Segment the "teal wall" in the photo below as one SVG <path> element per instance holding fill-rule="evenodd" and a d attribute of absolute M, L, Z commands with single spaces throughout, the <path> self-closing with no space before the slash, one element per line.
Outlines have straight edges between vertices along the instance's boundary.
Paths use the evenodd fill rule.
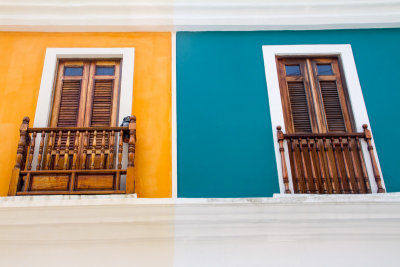
<path fill-rule="evenodd" d="M 387 189 L 392 192 L 400 190 L 400 179 L 396 167 L 400 166 L 397 143 L 400 138 L 399 102 L 400 98 L 400 29 L 370 29 L 364 30 L 294 31 L 232 32 L 177 32 L 177 109 L 178 131 L 178 197 L 264 197 L 279 192 L 266 85 L 262 51 L 262 45 L 311 44 L 351 44 L 370 120 Z"/>

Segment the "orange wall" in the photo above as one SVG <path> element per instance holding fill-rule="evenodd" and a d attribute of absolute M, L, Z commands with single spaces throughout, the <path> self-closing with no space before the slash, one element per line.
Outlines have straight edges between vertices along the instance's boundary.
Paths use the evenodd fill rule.
<path fill-rule="evenodd" d="M 171 37 L 170 33 L 42 33 L 0 32 L 0 195 L 4 196 L 7 194 L 11 173 L 15 160 L 19 127 L 24 116 L 30 116 L 32 126 L 38 96 L 46 48 L 101 47 L 135 47 L 134 81 L 133 96 L 133 113 L 137 118 L 137 136 L 138 140 L 136 148 L 135 171 L 138 197 L 171 197 Z"/>

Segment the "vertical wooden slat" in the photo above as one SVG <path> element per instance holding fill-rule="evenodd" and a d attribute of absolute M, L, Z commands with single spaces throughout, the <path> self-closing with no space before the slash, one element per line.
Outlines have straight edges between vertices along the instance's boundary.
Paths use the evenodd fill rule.
<path fill-rule="evenodd" d="M 295 183 L 296 181 L 297 188 L 297 192 L 295 193 L 301 193 L 301 186 L 299 176 L 300 176 L 298 170 L 296 157 L 295 152 L 295 148 L 296 144 L 295 143 L 295 139 L 291 138 L 290 140 L 291 148 L 291 152 L 293 161 L 294 173 L 293 172 Z"/>
<path fill-rule="evenodd" d="M 115 143 L 114 145 L 115 137 L 115 132 L 114 130 L 109 133 L 109 150 L 108 163 L 108 167 L 109 169 L 113 169 L 114 167 L 114 151 Z"/>
<path fill-rule="evenodd" d="M 317 180 L 317 177 L 313 160 L 314 156 L 313 158 L 312 152 L 310 138 L 308 138 L 306 139 L 308 152 L 310 159 L 311 170 L 312 178 L 314 185 L 316 193 L 319 193 L 319 188 Z"/>
<path fill-rule="evenodd" d="M 62 135 L 62 131 L 60 130 L 58 134 L 58 140 L 56 149 L 55 164 L 55 169 L 58 170 L 59 168 L 59 159 L 61 147 Z"/>
<path fill-rule="evenodd" d="M 345 152 L 344 146 L 343 143 L 343 138 L 339 136 L 340 150 L 343 157 L 344 166 L 345 170 L 345 173 L 346 177 L 345 177 L 349 187 L 349 193 L 353 194 L 354 193 L 350 178 L 350 173 L 349 168 L 346 157 Z"/>
<path fill-rule="evenodd" d="M 88 137 L 88 131 L 85 131 L 83 138 L 84 140 L 83 151 L 81 165 L 81 169 L 86 169 L 87 152 L 88 144 L 89 135 Z"/>
<path fill-rule="evenodd" d="M 50 170 L 51 166 L 51 154 L 53 149 L 54 143 L 54 133 L 52 130 L 49 135 L 49 141 L 47 149 L 46 158 L 45 170 Z"/>
<path fill-rule="evenodd" d="M 93 137 L 93 141 L 91 153 L 91 162 L 90 169 L 94 169 L 95 167 L 96 150 L 97 140 L 97 132 L 95 129 Z"/>
<path fill-rule="evenodd" d="M 346 182 L 347 182 L 349 186 L 349 190 L 350 194 L 352 194 L 354 193 L 352 183 L 351 185 L 350 176 L 349 166 L 347 162 L 346 155 L 343 144 L 343 138 L 341 137 L 339 137 L 340 150 L 342 154 L 343 158 L 344 167 L 346 178 Z"/>
<path fill-rule="evenodd" d="M 318 162 L 320 173 L 321 178 L 322 182 L 323 193 L 326 194 L 328 193 L 326 177 L 325 176 L 324 166 L 322 157 L 321 153 L 320 144 L 320 140 L 319 140 L 316 138 L 314 138 L 314 142 L 317 155 Z"/>
<path fill-rule="evenodd" d="M 33 157 L 34 153 L 35 146 L 35 142 L 37 134 L 37 133 L 35 130 L 32 134 L 31 143 L 30 141 L 29 155 L 27 167 L 27 170 L 31 170 L 32 166 Z"/>
<path fill-rule="evenodd" d="M 74 151 L 73 155 L 72 168 L 73 170 L 77 169 L 78 154 L 79 144 L 80 133 L 81 132 L 77 131 L 76 130 L 75 137 Z"/>
<path fill-rule="evenodd" d="M 362 126 L 364 130 L 365 139 L 367 143 L 373 171 L 375 178 L 376 183 L 378 188 L 378 193 L 384 193 L 386 192 L 384 188 L 383 187 L 381 179 L 380 174 L 377 163 L 375 157 L 371 140 L 372 138 L 372 136 L 367 124 L 365 124 Z"/>
<path fill-rule="evenodd" d="M 331 146 L 334 157 L 336 170 L 337 174 L 337 177 L 339 185 L 340 192 L 341 194 L 345 193 L 344 187 L 343 185 L 341 172 L 340 168 L 340 164 L 338 159 L 335 147 L 334 138 L 331 138 Z"/>
<path fill-rule="evenodd" d="M 121 130 L 119 134 L 119 140 L 118 157 L 118 169 L 121 169 L 122 167 L 122 159 L 123 143 L 123 131 Z"/>
<path fill-rule="evenodd" d="M 364 158 L 361 149 L 360 141 L 358 137 L 356 137 L 356 147 L 359 157 L 360 157 L 360 161 L 362 174 L 366 188 L 367 193 L 372 193 L 372 192 L 371 188 L 367 171 Z"/>
<path fill-rule="evenodd" d="M 358 169 L 358 166 L 357 166 L 352 145 L 353 141 L 349 136 L 347 139 L 349 153 L 350 155 L 351 164 L 353 167 L 354 175 L 357 187 L 355 191 L 355 192 L 360 193 L 361 193 L 361 181 Z"/>
<path fill-rule="evenodd" d="M 281 126 L 277 126 L 277 134 L 278 138 L 279 148 L 281 159 L 281 163 L 283 180 L 285 189 L 285 193 L 291 193 L 290 189 L 289 188 L 289 183 L 288 174 L 285 156 L 284 153 L 284 148 L 283 144 L 284 138 L 283 133 L 281 130 Z"/>
<path fill-rule="evenodd" d="M 66 148 L 65 146 L 64 157 L 64 163 L 63 168 L 64 170 L 68 169 L 69 165 L 69 150 L 71 135 L 71 131 L 68 131 L 67 133 Z"/>
<path fill-rule="evenodd" d="M 308 178 L 307 168 L 303 151 L 302 144 L 302 139 L 300 138 L 298 138 L 298 146 L 301 157 L 302 165 L 303 174 L 304 178 L 304 181 L 306 189 L 306 193 L 310 194 L 310 190 Z"/>
<path fill-rule="evenodd" d="M 325 160 L 327 164 L 328 170 L 329 180 L 332 188 L 332 192 L 333 194 L 337 193 L 336 191 L 334 182 L 333 177 L 333 172 L 330 159 L 329 158 L 329 150 L 327 146 L 327 140 L 324 136 L 323 140 L 323 144 Z"/>
<path fill-rule="evenodd" d="M 39 148 L 37 163 L 37 167 L 36 168 L 37 170 L 41 170 L 42 168 L 42 160 L 44 152 L 44 143 L 46 135 L 46 132 L 42 130 L 41 137 Z"/>
<path fill-rule="evenodd" d="M 102 136 L 101 147 L 100 164 L 100 169 L 103 169 L 104 167 L 105 153 L 104 155 L 105 149 L 105 139 L 106 133 L 103 129 Z"/>

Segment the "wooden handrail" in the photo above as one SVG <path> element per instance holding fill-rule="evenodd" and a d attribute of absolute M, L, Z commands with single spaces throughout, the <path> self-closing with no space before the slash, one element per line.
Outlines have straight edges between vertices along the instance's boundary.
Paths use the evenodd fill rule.
<path fill-rule="evenodd" d="M 24 194 L 54 194 L 58 190 L 63 194 L 70 192 L 72 194 L 90 194 L 94 192 L 121 193 L 120 187 L 121 175 L 126 175 L 126 188 L 125 193 L 135 193 L 134 164 L 134 159 L 136 139 L 136 117 L 132 115 L 128 126 L 104 127 L 45 127 L 29 128 L 29 118 L 25 117 L 21 125 L 16 160 L 9 188 L 9 195 Z M 124 150 L 123 140 L 129 144 Z M 124 140 L 124 134 L 129 134 L 129 138 Z"/>
<path fill-rule="evenodd" d="M 62 131 L 92 131 L 90 132 L 99 131 L 113 131 L 128 130 L 130 126 L 113 126 L 115 127 L 108 126 L 100 127 L 96 126 L 98 127 L 48 127 L 44 128 L 42 127 L 30 128 L 27 130 L 29 133 L 36 132 L 41 132 L 43 131 L 47 133 L 48 132 L 54 131 L 56 132 L 61 130 Z"/>
<path fill-rule="evenodd" d="M 284 134 L 279 125 L 277 128 L 277 135 L 278 139 L 280 156 L 282 164 L 282 170 L 285 193 L 290 193 L 287 165 L 285 158 L 284 147 L 284 141 L 288 142 L 291 173 L 293 177 L 293 185 L 295 193 L 348 193 L 352 194 L 357 193 L 371 193 L 371 188 L 362 151 L 360 141 L 363 140 L 367 143 L 369 155 L 376 184 L 378 188 L 377 192 L 382 193 L 386 192 L 382 185 L 382 181 L 378 165 L 376 160 L 373 146 L 371 133 L 365 123 L 363 126 L 364 131 L 359 133 L 304 133 Z"/>

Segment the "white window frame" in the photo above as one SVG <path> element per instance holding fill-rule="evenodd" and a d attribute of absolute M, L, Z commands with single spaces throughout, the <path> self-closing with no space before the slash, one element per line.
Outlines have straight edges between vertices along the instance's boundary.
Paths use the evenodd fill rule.
<path fill-rule="evenodd" d="M 354 117 L 355 124 L 357 132 L 363 132 L 362 124 L 367 124 L 369 128 L 372 132 L 356 68 L 355 62 L 350 44 L 342 44 L 338 45 L 266 45 L 262 46 L 266 78 L 273 137 L 275 154 L 279 181 L 280 193 L 284 193 L 284 186 L 282 172 L 282 168 L 276 129 L 278 125 L 282 127 L 282 131 L 285 132 L 285 127 L 278 76 L 276 58 L 278 56 L 313 56 L 330 55 L 339 57 L 342 64 L 345 80 Z M 362 140 L 362 151 L 364 156 L 372 192 L 377 193 L 377 185 L 375 180 L 366 141 Z M 381 175 L 383 188 L 385 188 L 384 182 L 380 166 L 376 147 L 372 137 L 372 143 L 374 147 L 375 158 L 377 159 L 378 168 Z M 289 184 L 292 194 L 294 191 L 290 166 L 288 163 Z M 285 140 L 285 154 L 286 162 L 289 163 L 289 157 L 287 144 Z"/>
<path fill-rule="evenodd" d="M 134 65 L 134 48 L 47 48 L 44 63 L 39 94 L 37 104 L 34 120 L 33 127 L 48 127 L 51 115 L 52 102 L 57 73 L 57 64 L 60 59 L 122 59 L 121 69 L 120 90 L 119 117 L 116 124 L 119 125 L 125 116 L 131 115 L 132 111 L 133 93 Z M 127 166 L 127 155 L 123 154 L 122 166 Z M 34 158 L 37 158 L 38 152 L 38 147 L 35 147 Z M 36 168 L 37 161 L 33 159 L 33 168 Z M 124 144 L 124 149 L 127 150 L 127 144 Z M 37 137 L 40 141 L 40 132 Z"/>

